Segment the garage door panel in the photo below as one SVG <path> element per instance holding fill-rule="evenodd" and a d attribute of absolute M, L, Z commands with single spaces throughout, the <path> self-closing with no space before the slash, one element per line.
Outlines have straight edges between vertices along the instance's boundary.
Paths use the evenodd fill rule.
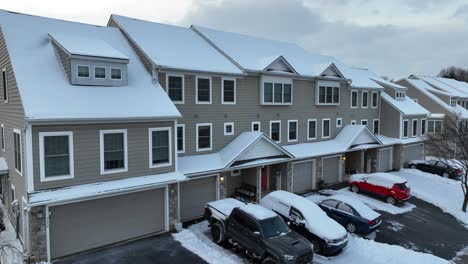
<path fill-rule="evenodd" d="M 379 152 L 379 170 L 383 172 L 389 171 L 392 170 L 392 158 L 391 160 L 392 154 L 392 150 L 390 149 L 381 149 Z"/>
<path fill-rule="evenodd" d="M 56 258 L 115 243 L 165 230 L 165 193 L 164 188 L 155 190 L 147 191 L 94 200 L 83 202 L 50 207 L 50 229 L 51 257 Z"/>
<path fill-rule="evenodd" d="M 293 166 L 293 192 L 297 193 L 301 193 L 307 191 L 308 191 L 314 188 L 313 183 L 314 183 L 315 171 L 315 162 L 313 161 L 308 161 L 306 162 L 302 162 L 294 163 Z"/>
<path fill-rule="evenodd" d="M 215 176 L 213 177 L 208 177 L 197 179 L 193 179 L 186 182 L 180 183 L 180 215 L 181 221 L 185 221 L 201 217 L 203 216 L 205 204 L 209 202 L 217 200 L 217 177 Z"/>
<path fill-rule="evenodd" d="M 324 183 L 328 185 L 331 184 L 338 183 L 339 181 L 339 177 L 340 165 L 341 157 L 333 157 L 329 158 L 324 158 L 323 161 L 322 168 Z"/>
<path fill-rule="evenodd" d="M 403 166 L 406 167 L 407 167 L 409 161 L 414 160 L 419 160 L 424 159 L 423 154 L 423 145 L 419 144 L 420 145 L 415 145 L 403 147 Z"/>

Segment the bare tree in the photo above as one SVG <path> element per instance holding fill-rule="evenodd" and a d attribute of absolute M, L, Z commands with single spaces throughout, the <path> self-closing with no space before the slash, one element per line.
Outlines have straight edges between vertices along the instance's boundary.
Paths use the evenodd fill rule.
<path fill-rule="evenodd" d="M 23 263 L 23 257 L 21 249 L 20 249 L 11 243 L 11 241 L 3 241 L 1 242 L 0 243 L 0 263 L 11 264 L 19 264 Z"/>
<path fill-rule="evenodd" d="M 468 130 L 467 123 L 461 119 L 459 114 L 456 114 L 450 117 L 448 116 L 445 117 L 443 128 L 441 133 L 428 134 L 428 139 L 426 142 L 426 147 L 428 152 L 437 157 L 442 161 L 447 161 L 453 159 L 457 159 L 457 166 L 462 170 L 462 176 L 460 180 L 461 185 L 464 195 L 464 200 L 462 206 L 462 211 L 466 213 L 468 202 Z"/>

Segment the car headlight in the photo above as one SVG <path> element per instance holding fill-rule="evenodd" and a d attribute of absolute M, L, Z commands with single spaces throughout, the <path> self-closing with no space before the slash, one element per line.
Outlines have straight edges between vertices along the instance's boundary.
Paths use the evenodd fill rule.
<path fill-rule="evenodd" d="M 292 261 L 296 258 L 294 256 L 285 254 L 284 256 L 283 254 L 284 259 L 288 261 Z"/>

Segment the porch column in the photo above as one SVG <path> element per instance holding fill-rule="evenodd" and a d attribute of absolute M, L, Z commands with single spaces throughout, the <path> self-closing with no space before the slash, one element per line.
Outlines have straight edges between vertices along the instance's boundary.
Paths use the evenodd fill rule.
<path fill-rule="evenodd" d="M 262 185 L 261 179 L 262 181 L 262 168 L 260 167 L 258 167 L 256 168 L 257 172 L 256 174 L 257 178 L 257 183 L 256 190 L 257 202 L 259 202 L 261 198 Z"/>
<path fill-rule="evenodd" d="M 360 158 L 361 163 L 360 166 L 361 164 L 360 169 L 360 173 L 364 173 L 365 163 L 365 155 L 364 150 L 361 150 L 361 160 Z"/>

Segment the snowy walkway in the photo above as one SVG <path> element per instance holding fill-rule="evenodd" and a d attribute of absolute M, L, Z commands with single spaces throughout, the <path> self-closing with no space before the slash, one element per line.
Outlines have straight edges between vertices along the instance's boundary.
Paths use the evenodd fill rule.
<path fill-rule="evenodd" d="M 4 221 L 6 228 L 6 230 L 0 233 L 0 263 L 5 264 L 18 264 L 22 263 L 22 256 L 23 248 L 21 242 L 16 238 L 16 234 L 15 230 L 7 216 L 7 211 L 6 213 L 4 209 Z M 11 246 L 17 249 L 17 250 L 12 249 Z"/>

